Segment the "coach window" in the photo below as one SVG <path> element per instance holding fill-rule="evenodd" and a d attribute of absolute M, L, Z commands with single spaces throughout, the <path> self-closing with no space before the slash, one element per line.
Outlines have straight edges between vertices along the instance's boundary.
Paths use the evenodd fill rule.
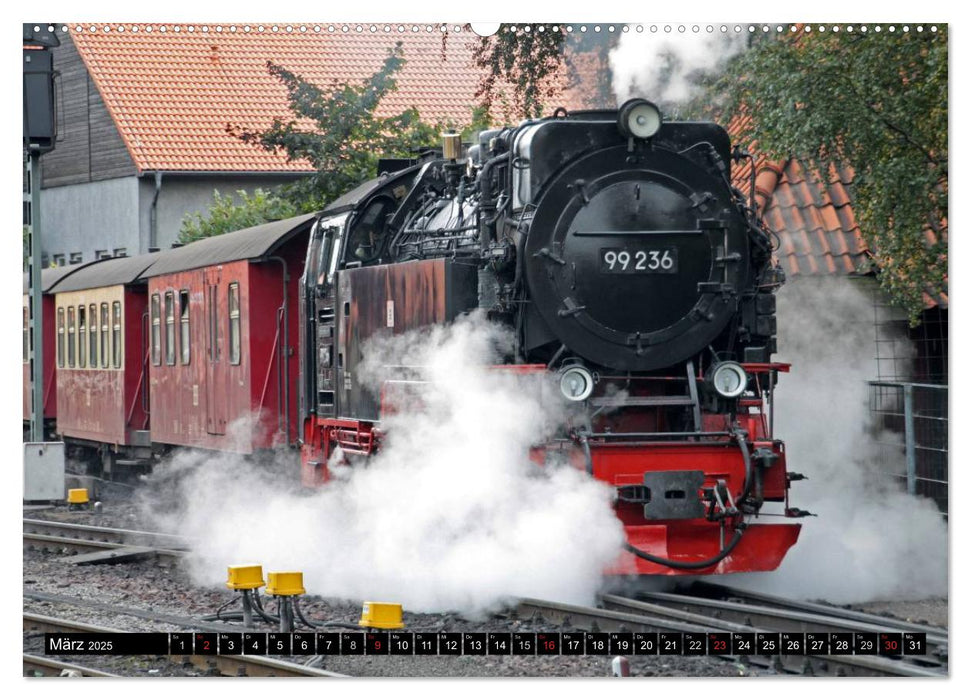
<path fill-rule="evenodd" d="M 228 306 L 229 310 L 230 352 L 230 360 L 231 364 L 239 364 L 241 355 L 240 348 L 240 319 L 239 296 L 239 284 L 235 282 L 229 285 L 229 301 Z"/>
<path fill-rule="evenodd" d="M 63 368 L 65 363 L 65 315 L 63 306 L 57 309 L 57 361 L 58 367 Z"/>
<path fill-rule="evenodd" d="M 67 312 L 67 360 L 69 368 L 75 368 L 76 335 L 75 312 L 75 307 L 70 306 Z"/>
<path fill-rule="evenodd" d="M 112 323 L 113 327 L 112 350 L 113 364 L 114 368 L 121 368 L 122 358 L 122 330 L 121 303 L 117 301 L 112 303 Z"/>
<path fill-rule="evenodd" d="M 29 316 L 27 307 L 23 307 L 23 362 L 26 363 L 29 361 Z"/>
<path fill-rule="evenodd" d="M 161 359 L 161 336 L 160 299 L 157 293 L 151 296 L 151 356 L 153 365 L 160 365 Z"/>
<path fill-rule="evenodd" d="M 107 368 L 109 363 L 109 322 L 108 303 L 102 303 L 100 307 L 101 329 L 101 368 Z"/>
<path fill-rule="evenodd" d="M 86 360 L 87 340 L 86 307 L 81 304 L 78 308 L 78 334 L 79 338 L 78 347 L 78 368 L 86 368 L 87 364 Z"/>
<path fill-rule="evenodd" d="M 89 328 L 89 341 L 90 345 L 89 352 L 89 366 L 96 369 L 98 365 L 98 324 L 97 307 L 94 303 L 89 306 L 88 322 Z"/>
<path fill-rule="evenodd" d="M 166 365 L 175 365 L 175 315 L 174 292 L 167 292 L 165 295 L 165 324 Z"/>
<path fill-rule="evenodd" d="M 179 294 L 180 330 L 181 363 L 187 366 L 190 362 L 190 323 L 189 300 L 189 294 L 187 290 L 182 290 Z"/>

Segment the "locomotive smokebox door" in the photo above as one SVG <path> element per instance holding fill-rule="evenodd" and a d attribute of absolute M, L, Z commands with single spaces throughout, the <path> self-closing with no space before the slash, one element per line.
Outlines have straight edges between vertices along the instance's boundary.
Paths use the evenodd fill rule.
<path fill-rule="evenodd" d="M 448 322 L 478 306 L 477 268 L 443 258 L 348 269 L 340 272 L 338 285 L 339 293 L 338 320 L 339 333 L 338 378 L 342 417 L 375 421 L 379 419 L 379 397 L 359 382 L 353 382 L 348 378 L 358 376 L 358 368 L 369 340 L 379 344 L 381 336 L 397 335 L 429 325 Z"/>

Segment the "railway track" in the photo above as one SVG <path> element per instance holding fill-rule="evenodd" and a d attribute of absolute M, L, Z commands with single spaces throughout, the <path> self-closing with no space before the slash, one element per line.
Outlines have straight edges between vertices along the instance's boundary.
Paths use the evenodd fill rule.
<path fill-rule="evenodd" d="M 171 534 L 85 525 L 45 520 L 23 518 L 23 546 L 78 555 L 86 553 L 104 553 L 102 560 L 125 557 L 142 556 L 153 556 L 171 561 L 179 560 L 188 550 L 190 542 L 184 538 Z"/>
<path fill-rule="evenodd" d="M 852 631 L 855 624 L 865 626 L 854 631 L 872 631 L 872 625 L 868 622 L 817 616 L 818 626 L 804 628 L 805 620 L 786 620 L 784 609 L 777 610 L 773 616 L 765 615 L 757 625 L 747 618 L 741 621 L 723 618 L 710 604 L 706 607 L 699 604 L 693 611 L 679 608 L 691 605 L 680 596 L 675 605 L 666 605 L 613 595 L 603 595 L 601 607 L 577 606 L 526 598 L 517 605 L 517 615 L 524 617 L 540 617 L 544 620 L 587 631 L 608 632 L 671 632 L 675 633 L 740 632 L 752 633 L 792 631 Z M 771 669 L 781 674 L 798 675 L 947 677 L 946 661 L 933 656 L 909 657 L 856 656 L 799 654 L 762 657 L 755 655 L 742 657 L 725 654 L 717 656 L 736 663 Z M 891 619 L 879 618 L 884 621 L 879 631 L 897 631 L 901 628 Z"/>
<path fill-rule="evenodd" d="M 183 663 L 188 663 L 203 670 L 209 675 L 264 677 L 325 677 L 329 678 L 346 677 L 345 675 L 268 657 L 252 656 L 193 655 L 182 657 Z M 84 632 L 108 634 L 122 632 L 117 629 L 92 625 L 76 621 L 33 614 L 24 612 L 23 617 L 23 629 L 26 634 L 41 634 L 49 632 Z M 56 663 L 65 663 L 46 657 L 35 657 L 28 659 L 25 653 L 24 668 L 36 663 L 32 658 L 38 658 Z"/>
<path fill-rule="evenodd" d="M 530 599 L 521 600 L 517 608 L 520 617 L 536 617 L 584 630 L 606 632 L 666 632 L 703 634 L 707 632 L 821 632 L 842 633 L 916 632 L 926 634 L 927 652 L 924 656 L 779 655 L 771 657 L 723 655 L 725 659 L 788 674 L 821 675 L 947 677 L 948 633 L 945 629 L 823 604 L 804 602 L 698 581 L 683 593 L 641 593 L 635 598 L 604 594 L 600 607 L 575 606 Z M 65 552 L 107 552 L 107 557 L 133 551 L 178 561 L 188 550 L 189 540 L 171 534 L 110 528 L 23 518 L 24 545 Z M 261 657 L 215 657 L 193 657 L 195 665 L 204 664 L 209 672 L 234 675 L 338 675 Z M 198 631 L 230 631 L 218 623 L 201 624 L 188 618 L 165 620 L 159 614 L 118 609 L 108 611 L 167 622 Z M 25 597 L 61 602 L 70 602 L 63 596 L 25 591 Z M 305 669 L 307 673 L 287 673 L 288 668 Z M 257 665 L 251 669 L 244 669 L 247 663 Z"/>
<path fill-rule="evenodd" d="M 23 653 L 23 668 L 25 675 L 40 676 L 71 676 L 94 677 L 119 677 L 118 675 L 104 671 L 47 657 Z"/>
<path fill-rule="evenodd" d="M 824 604 L 796 600 L 704 582 L 696 582 L 688 589 L 688 593 L 644 593 L 637 596 L 638 601 L 649 606 L 640 609 L 662 613 L 667 609 L 716 617 L 721 620 L 759 627 L 772 631 L 810 632 L 914 632 L 926 634 L 928 656 L 942 661 L 947 659 L 948 631 L 941 628 Z"/>

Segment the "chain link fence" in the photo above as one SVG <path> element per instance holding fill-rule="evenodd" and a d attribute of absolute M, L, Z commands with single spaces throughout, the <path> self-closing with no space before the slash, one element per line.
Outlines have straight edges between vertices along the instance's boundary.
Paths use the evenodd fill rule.
<path fill-rule="evenodd" d="M 948 386 L 944 385 L 888 381 L 869 381 L 869 409 L 878 432 L 877 441 L 881 451 L 882 463 L 887 466 L 888 474 L 902 483 L 910 494 L 933 498 L 944 517 L 948 515 Z"/>

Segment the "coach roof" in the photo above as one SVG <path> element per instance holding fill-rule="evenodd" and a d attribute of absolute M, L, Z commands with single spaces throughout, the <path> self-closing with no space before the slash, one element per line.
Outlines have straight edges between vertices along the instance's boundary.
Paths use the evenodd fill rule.
<path fill-rule="evenodd" d="M 52 288 L 67 277 L 81 269 L 101 261 L 102 260 L 93 260 L 87 262 L 46 268 L 42 270 L 41 279 L 41 292 L 44 294 L 48 293 Z M 23 274 L 23 294 L 29 293 L 29 277 L 27 273 Z"/>
<path fill-rule="evenodd" d="M 151 253 L 132 257 L 119 257 L 100 260 L 84 266 L 52 286 L 50 293 L 60 293 L 119 285 L 126 285 L 135 283 L 146 269 L 157 260 L 159 253 Z"/>
<path fill-rule="evenodd" d="M 142 274 L 142 278 L 150 278 L 203 267 L 235 261 L 261 259 L 274 253 L 279 247 L 310 227 L 317 214 L 306 214 L 290 218 L 207 238 L 159 253 L 156 261 Z"/>

